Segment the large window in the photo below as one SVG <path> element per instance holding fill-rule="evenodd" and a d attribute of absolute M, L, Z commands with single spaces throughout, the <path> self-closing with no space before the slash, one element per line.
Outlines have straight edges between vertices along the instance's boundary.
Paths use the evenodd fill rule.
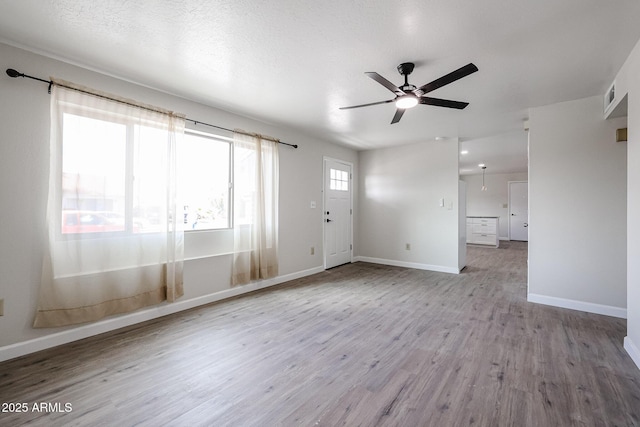
<path fill-rule="evenodd" d="M 155 202 L 165 189 L 166 181 L 147 178 L 165 176 L 167 152 L 157 141 L 162 139 L 162 129 L 131 124 L 117 120 L 109 121 L 66 112 L 63 117 L 63 131 L 61 199 L 61 234 L 77 236 L 105 233 L 143 233 L 157 231 L 166 221 L 166 212 Z M 179 224 L 185 231 L 230 228 L 230 175 L 231 143 L 213 135 L 190 131 L 177 143 L 177 189 Z"/>
<path fill-rule="evenodd" d="M 112 121 L 89 116 L 65 112 L 63 116 L 63 131 L 61 191 L 61 234 L 66 235 L 95 235 L 99 233 L 137 233 L 158 231 L 159 227 L 166 222 L 166 212 L 158 203 L 166 187 L 166 180 L 156 179 L 166 175 L 167 151 L 158 141 L 163 141 L 166 130 L 127 122 L 114 116 Z"/>
<path fill-rule="evenodd" d="M 231 176 L 230 172 L 231 152 L 231 142 L 219 137 L 189 130 L 184 136 L 184 140 L 178 145 L 178 200 L 183 209 L 183 220 L 185 231 L 230 228 L 230 198 Z"/>

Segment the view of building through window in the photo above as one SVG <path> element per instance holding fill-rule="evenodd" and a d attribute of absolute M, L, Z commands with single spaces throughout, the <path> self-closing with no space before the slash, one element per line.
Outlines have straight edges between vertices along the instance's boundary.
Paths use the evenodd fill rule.
<path fill-rule="evenodd" d="M 72 114 L 65 114 L 63 126 L 62 171 L 62 233 L 66 234 L 126 231 L 126 173 L 127 131 L 126 125 Z"/>
<path fill-rule="evenodd" d="M 166 149 L 166 130 L 66 113 L 63 120 L 62 171 L 61 184 L 61 233 L 68 235 L 111 232 L 128 233 L 158 232 L 162 224 L 166 224 L 166 211 L 155 201 L 163 200 L 166 189 L 167 154 Z M 177 143 L 178 223 L 186 230 L 230 228 L 230 143 L 210 135 L 189 132 Z"/>

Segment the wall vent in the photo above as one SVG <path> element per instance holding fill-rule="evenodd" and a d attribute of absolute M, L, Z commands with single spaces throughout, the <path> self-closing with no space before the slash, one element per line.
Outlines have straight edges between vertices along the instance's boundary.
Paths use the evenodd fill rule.
<path fill-rule="evenodd" d="M 614 102 L 616 98 L 615 95 L 615 87 L 616 85 L 615 80 L 606 92 L 604 99 L 604 109 L 605 113 L 610 109 Z"/>

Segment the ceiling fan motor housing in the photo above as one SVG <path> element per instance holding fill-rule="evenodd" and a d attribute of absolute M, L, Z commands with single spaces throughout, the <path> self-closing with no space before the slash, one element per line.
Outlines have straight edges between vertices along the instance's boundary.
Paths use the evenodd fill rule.
<path fill-rule="evenodd" d="M 400 74 L 404 76 L 406 75 L 410 75 L 412 72 L 416 64 L 409 62 L 406 63 L 403 63 L 399 65 L 398 65 L 397 69 Z"/>

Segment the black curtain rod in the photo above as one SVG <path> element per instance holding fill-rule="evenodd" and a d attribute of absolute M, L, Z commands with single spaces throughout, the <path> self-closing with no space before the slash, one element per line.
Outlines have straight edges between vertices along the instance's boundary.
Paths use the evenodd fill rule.
<path fill-rule="evenodd" d="M 46 83 L 49 85 L 48 91 L 49 95 L 51 92 L 51 88 L 54 83 L 52 80 L 45 80 L 22 73 L 10 68 L 6 70 L 6 74 L 11 77 L 14 78 L 20 77 L 27 78 Z M 188 118 L 184 119 L 198 125 L 203 125 L 227 131 L 241 133 L 250 136 L 257 136 L 255 134 L 244 132 L 235 131 L 231 129 L 195 120 Z M 97 96 L 114 101 L 154 111 L 155 110 L 128 103 L 124 101 L 107 97 L 108 96 L 99 95 L 83 90 L 62 85 L 60 86 Z M 286 145 L 298 149 L 298 144 L 291 144 L 272 138 L 259 135 L 261 138 L 271 140 L 280 144 Z"/>
<path fill-rule="evenodd" d="M 290 146 L 297 149 L 299 145 L 295 144 L 291 144 L 275 139 L 261 135 L 245 132 L 234 130 L 219 126 L 199 121 L 188 118 L 185 118 L 185 120 L 189 121 L 196 125 L 203 125 L 223 130 L 231 132 L 239 133 L 250 136 L 255 136 L 257 135 L 264 139 L 267 139 L 285 145 Z"/>

